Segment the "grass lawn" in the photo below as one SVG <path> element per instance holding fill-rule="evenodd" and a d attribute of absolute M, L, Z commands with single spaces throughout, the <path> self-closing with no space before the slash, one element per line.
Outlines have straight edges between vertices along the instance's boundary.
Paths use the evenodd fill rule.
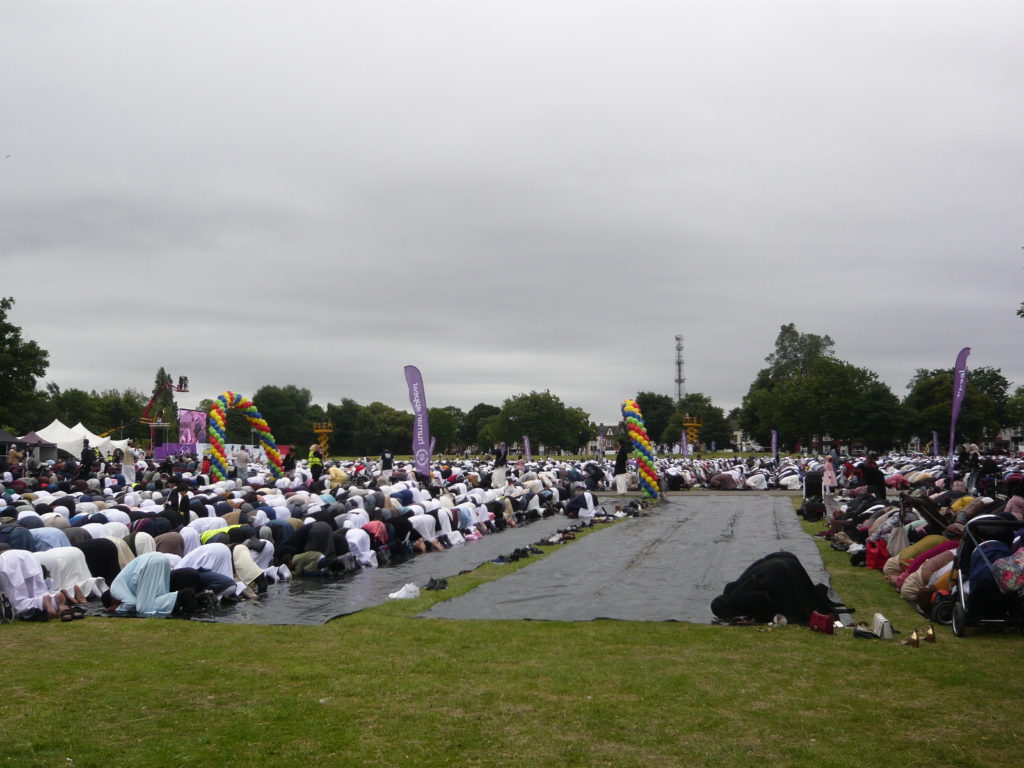
<path fill-rule="evenodd" d="M 469 621 L 415 619 L 414 614 L 525 563 L 485 567 L 451 580 L 449 590 L 380 606 L 316 627 L 243 626 L 182 621 L 91 618 L 70 623 L 18 624 L 0 626 L 4 665 L 0 711 L 0 766 L 34 767 L 191 766 L 591 766 L 973 766 L 1018 765 L 1024 732 L 1018 712 L 1022 691 L 1019 675 L 1024 644 L 1019 634 L 971 630 L 964 640 L 937 626 L 938 643 L 912 648 L 895 641 L 857 640 L 848 631 L 827 637 L 800 627 L 716 627 L 681 623 Z M 879 573 L 848 566 L 849 557 L 821 545 L 838 592 L 863 621 L 882 611 L 905 636 L 924 621 L 887 586 Z"/>

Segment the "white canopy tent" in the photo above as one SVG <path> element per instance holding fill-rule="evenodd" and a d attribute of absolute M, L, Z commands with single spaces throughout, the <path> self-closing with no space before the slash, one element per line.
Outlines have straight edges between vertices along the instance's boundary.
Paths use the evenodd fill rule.
<path fill-rule="evenodd" d="M 67 453 L 77 458 L 81 453 L 85 439 L 89 439 L 90 447 L 98 450 L 105 455 L 119 447 L 127 456 L 129 452 L 129 441 L 125 440 L 117 441 L 112 440 L 108 437 L 101 437 L 93 433 L 80 422 L 73 427 L 68 427 L 56 418 L 52 423 L 43 429 L 37 430 L 36 434 L 46 440 L 55 444 L 59 450 Z"/>
<path fill-rule="evenodd" d="M 120 448 L 125 455 L 129 455 L 129 440 L 113 440 L 109 437 L 102 437 L 92 432 L 80 422 L 74 426 L 70 428 L 72 432 L 90 441 L 90 446 L 99 450 L 101 454 L 105 455 L 112 452 L 116 448 Z"/>
<path fill-rule="evenodd" d="M 46 427 L 36 431 L 37 435 L 47 441 L 55 444 L 59 450 L 77 457 L 80 455 L 83 445 L 83 437 L 75 433 L 58 419 L 54 419 L 54 421 Z"/>

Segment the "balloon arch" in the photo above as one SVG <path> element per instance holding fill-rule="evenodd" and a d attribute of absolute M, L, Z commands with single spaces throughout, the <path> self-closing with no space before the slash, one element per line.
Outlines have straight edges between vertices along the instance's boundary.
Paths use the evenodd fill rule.
<path fill-rule="evenodd" d="M 217 397 L 210 411 L 208 421 L 208 434 L 211 447 L 211 473 L 220 480 L 227 480 L 227 458 L 224 446 L 226 439 L 226 409 L 232 408 L 242 411 L 253 430 L 259 432 L 259 439 L 268 459 L 271 473 L 276 478 L 280 478 L 284 475 L 282 458 L 268 424 L 250 400 L 230 391 L 226 391 Z"/>
<path fill-rule="evenodd" d="M 627 399 L 621 405 L 621 410 L 633 447 L 633 454 L 637 461 L 637 466 L 639 477 L 639 484 L 644 494 L 650 498 L 655 499 L 659 497 L 659 483 L 657 471 L 654 466 L 655 459 L 653 449 L 647 434 L 640 407 L 635 400 Z"/>

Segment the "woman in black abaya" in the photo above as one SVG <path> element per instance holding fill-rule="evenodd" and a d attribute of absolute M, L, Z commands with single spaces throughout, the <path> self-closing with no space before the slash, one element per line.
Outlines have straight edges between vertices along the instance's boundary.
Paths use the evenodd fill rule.
<path fill-rule="evenodd" d="M 726 585 L 723 594 L 711 601 L 711 609 L 718 618 L 727 621 L 745 617 L 760 623 L 770 622 L 778 614 L 784 615 L 789 623 L 806 624 L 813 611 L 831 615 L 837 607 L 827 598 L 827 588 L 823 585 L 814 585 L 796 555 L 789 552 L 777 552 L 760 559 L 747 568 L 737 580 Z"/>

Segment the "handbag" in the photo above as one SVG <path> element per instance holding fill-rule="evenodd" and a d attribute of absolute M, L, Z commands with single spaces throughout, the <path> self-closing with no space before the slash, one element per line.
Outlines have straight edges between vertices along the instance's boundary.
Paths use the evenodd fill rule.
<path fill-rule="evenodd" d="M 877 540 L 870 540 L 866 542 L 866 555 L 865 563 L 868 569 L 882 570 L 885 563 L 890 557 L 885 541 L 882 538 Z"/>
<path fill-rule="evenodd" d="M 832 616 L 813 611 L 809 617 L 808 624 L 809 628 L 814 631 L 830 635 L 834 634 L 834 621 Z"/>
<path fill-rule="evenodd" d="M 904 523 L 904 516 L 903 501 L 901 500 L 896 524 L 887 538 L 887 549 L 891 556 L 896 556 L 910 545 L 908 535 Z"/>

